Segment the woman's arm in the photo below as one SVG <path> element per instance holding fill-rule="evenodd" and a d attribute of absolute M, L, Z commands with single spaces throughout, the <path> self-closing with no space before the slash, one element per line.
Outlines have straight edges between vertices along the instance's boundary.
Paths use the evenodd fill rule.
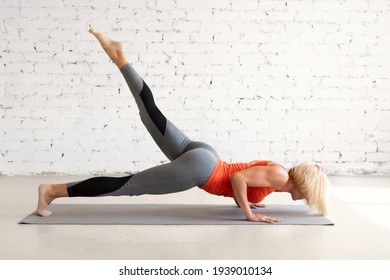
<path fill-rule="evenodd" d="M 229 178 L 233 189 L 234 195 L 235 200 L 242 210 L 247 219 L 251 221 L 269 222 L 271 223 L 280 221 L 280 219 L 270 217 L 257 213 L 253 213 L 249 204 L 247 196 L 247 186 L 256 187 L 275 187 L 283 185 L 287 182 L 288 178 L 288 174 L 284 169 L 276 165 L 271 166 L 258 166 L 252 167 L 248 169 L 237 172 L 233 174 Z"/>

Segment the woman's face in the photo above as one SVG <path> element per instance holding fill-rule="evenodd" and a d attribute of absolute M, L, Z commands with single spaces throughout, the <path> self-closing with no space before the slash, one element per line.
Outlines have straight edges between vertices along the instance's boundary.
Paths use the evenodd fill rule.
<path fill-rule="evenodd" d="M 295 200 L 299 200 L 304 199 L 304 196 L 297 186 L 294 185 L 290 192 L 292 198 L 295 202 Z"/>

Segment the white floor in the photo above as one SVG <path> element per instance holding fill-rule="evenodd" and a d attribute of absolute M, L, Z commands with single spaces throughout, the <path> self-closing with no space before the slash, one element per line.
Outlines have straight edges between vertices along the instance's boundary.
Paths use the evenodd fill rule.
<path fill-rule="evenodd" d="M 45 182 L 50 183 L 74 181 L 84 177 L 14 177 L 0 176 L 0 187 L 2 194 L 0 198 L 0 259 L 113 259 L 117 260 L 126 259 L 251 259 L 390 259 L 390 220 L 387 216 L 390 212 L 390 177 L 331 177 L 332 187 L 330 193 L 328 218 L 335 222 L 335 226 L 280 226 L 275 225 L 257 226 L 136 226 L 126 225 L 21 225 L 17 223 L 35 209 L 38 184 Z M 59 199 L 56 203 L 188 203 L 202 204 L 231 203 L 229 199 L 212 196 L 198 189 L 194 189 L 187 192 L 172 195 L 158 196 L 102 198 L 87 198 Z M 275 193 L 267 198 L 266 203 L 278 203 L 293 204 L 287 194 Z"/>

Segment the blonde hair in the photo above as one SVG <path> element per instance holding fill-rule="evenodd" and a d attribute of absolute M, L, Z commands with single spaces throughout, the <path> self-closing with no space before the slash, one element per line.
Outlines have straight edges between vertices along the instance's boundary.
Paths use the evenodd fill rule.
<path fill-rule="evenodd" d="M 305 162 L 297 165 L 293 167 L 288 171 L 289 177 L 292 183 L 301 191 L 308 206 L 315 209 L 319 215 L 326 215 L 326 196 L 327 190 L 329 183 L 328 178 L 326 174 L 321 167 L 317 164 L 309 162 Z"/>

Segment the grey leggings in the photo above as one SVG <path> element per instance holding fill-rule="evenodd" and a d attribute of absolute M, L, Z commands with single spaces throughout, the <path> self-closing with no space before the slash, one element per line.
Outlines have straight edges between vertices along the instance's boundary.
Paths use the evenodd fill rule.
<path fill-rule="evenodd" d="M 147 85 L 134 69 L 128 64 L 120 69 L 132 93 L 138 107 L 141 119 L 150 134 L 163 153 L 167 156 L 170 161 L 169 163 L 150 168 L 135 174 L 123 177 L 97 177 L 78 182 L 68 183 L 67 188 L 69 196 L 113 196 L 128 195 L 133 196 L 147 194 L 165 194 L 179 192 L 187 190 L 196 186 L 201 187 L 206 183 L 217 163 L 218 156 L 215 150 L 206 143 L 194 141 L 190 139 L 163 115 L 155 103 L 152 93 Z"/>

